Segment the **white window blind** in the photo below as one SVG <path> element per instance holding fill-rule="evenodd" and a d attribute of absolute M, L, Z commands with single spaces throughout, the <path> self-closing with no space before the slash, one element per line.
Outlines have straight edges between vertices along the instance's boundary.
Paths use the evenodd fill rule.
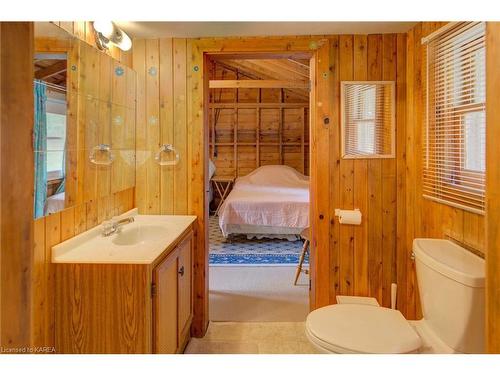
<path fill-rule="evenodd" d="M 460 22 L 448 26 L 426 41 L 426 71 L 424 75 L 426 83 L 426 125 L 424 129 L 424 146 L 423 191 L 424 197 L 477 213 L 484 213 L 485 201 L 485 132 L 486 128 L 485 109 L 485 24 L 481 22 Z"/>
<path fill-rule="evenodd" d="M 394 157 L 395 150 L 394 139 L 395 122 L 394 117 L 394 82 L 374 82 L 367 81 L 363 82 L 342 82 L 341 86 L 342 134 L 342 157 L 347 158 L 382 158 Z"/>

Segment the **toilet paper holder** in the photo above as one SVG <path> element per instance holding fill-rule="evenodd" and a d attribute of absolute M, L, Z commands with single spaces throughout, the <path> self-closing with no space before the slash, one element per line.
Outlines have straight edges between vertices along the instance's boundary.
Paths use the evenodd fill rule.
<path fill-rule="evenodd" d="M 356 211 L 360 212 L 359 208 L 355 208 L 354 210 L 349 210 L 335 209 L 335 216 L 340 216 L 343 210 L 344 211 Z"/>
<path fill-rule="evenodd" d="M 339 223 L 341 224 L 356 225 L 360 225 L 361 223 L 362 216 L 361 211 L 357 208 L 353 210 L 349 210 L 335 209 L 335 214 L 339 219 Z M 344 216 L 349 216 L 345 218 L 344 217 Z"/>

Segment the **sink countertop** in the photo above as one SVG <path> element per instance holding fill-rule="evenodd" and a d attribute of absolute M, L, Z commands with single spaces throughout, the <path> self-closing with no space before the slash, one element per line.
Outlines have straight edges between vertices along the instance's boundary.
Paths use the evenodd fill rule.
<path fill-rule="evenodd" d="M 101 224 L 70 239 L 52 247 L 52 263 L 125 264 L 148 264 L 152 263 L 185 232 L 188 227 L 196 220 L 196 216 L 174 215 L 138 215 L 137 208 L 122 214 L 119 218 L 133 216 L 135 221 L 121 227 L 119 233 L 106 237 L 102 235 Z M 136 243 L 127 244 L 127 238 L 134 238 Z M 147 230 L 153 227 L 154 231 L 150 235 Z"/>

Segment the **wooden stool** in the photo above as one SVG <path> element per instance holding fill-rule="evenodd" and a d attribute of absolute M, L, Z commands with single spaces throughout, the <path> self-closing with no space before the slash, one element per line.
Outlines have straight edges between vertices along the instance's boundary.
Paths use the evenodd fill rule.
<path fill-rule="evenodd" d="M 303 230 L 300 235 L 304 240 L 304 244 L 299 259 L 299 264 L 298 264 L 295 276 L 294 285 L 296 285 L 298 279 L 301 272 L 304 272 L 305 274 L 309 274 L 309 272 L 307 269 L 303 270 L 302 269 L 303 262 L 305 257 L 306 253 L 309 253 L 310 235 L 310 231 L 309 227 Z"/>

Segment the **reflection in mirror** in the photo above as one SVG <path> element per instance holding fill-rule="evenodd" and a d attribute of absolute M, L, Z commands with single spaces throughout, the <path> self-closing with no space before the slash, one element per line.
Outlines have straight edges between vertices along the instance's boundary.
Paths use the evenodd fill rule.
<path fill-rule="evenodd" d="M 341 120 L 342 157 L 347 159 L 351 158 L 390 158 L 395 156 L 395 84 L 391 81 L 368 81 L 364 82 L 341 82 Z"/>
<path fill-rule="evenodd" d="M 35 112 L 34 135 L 35 165 L 35 191 L 34 214 L 35 218 L 62 210 L 65 206 L 65 200 L 64 196 L 66 171 L 65 162 L 67 107 L 67 70 L 68 64 L 66 51 L 46 51 L 36 50 L 34 64 L 34 108 Z M 49 45 L 51 41 L 59 41 L 57 43 L 70 45 L 71 37 L 62 30 L 49 23 L 37 23 L 35 31 L 39 44 Z"/>
<path fill-rule="evenodd" d="M 65 208 L 96 200 L 135 186 L 135 130 L 136 72 L 88 44 L 73 37 L 57 26 L 47 22 L 35 22 L 34 97 L 35 107 L 34 141 L 35 161 L 35 218 L 57 212 Z"/>

